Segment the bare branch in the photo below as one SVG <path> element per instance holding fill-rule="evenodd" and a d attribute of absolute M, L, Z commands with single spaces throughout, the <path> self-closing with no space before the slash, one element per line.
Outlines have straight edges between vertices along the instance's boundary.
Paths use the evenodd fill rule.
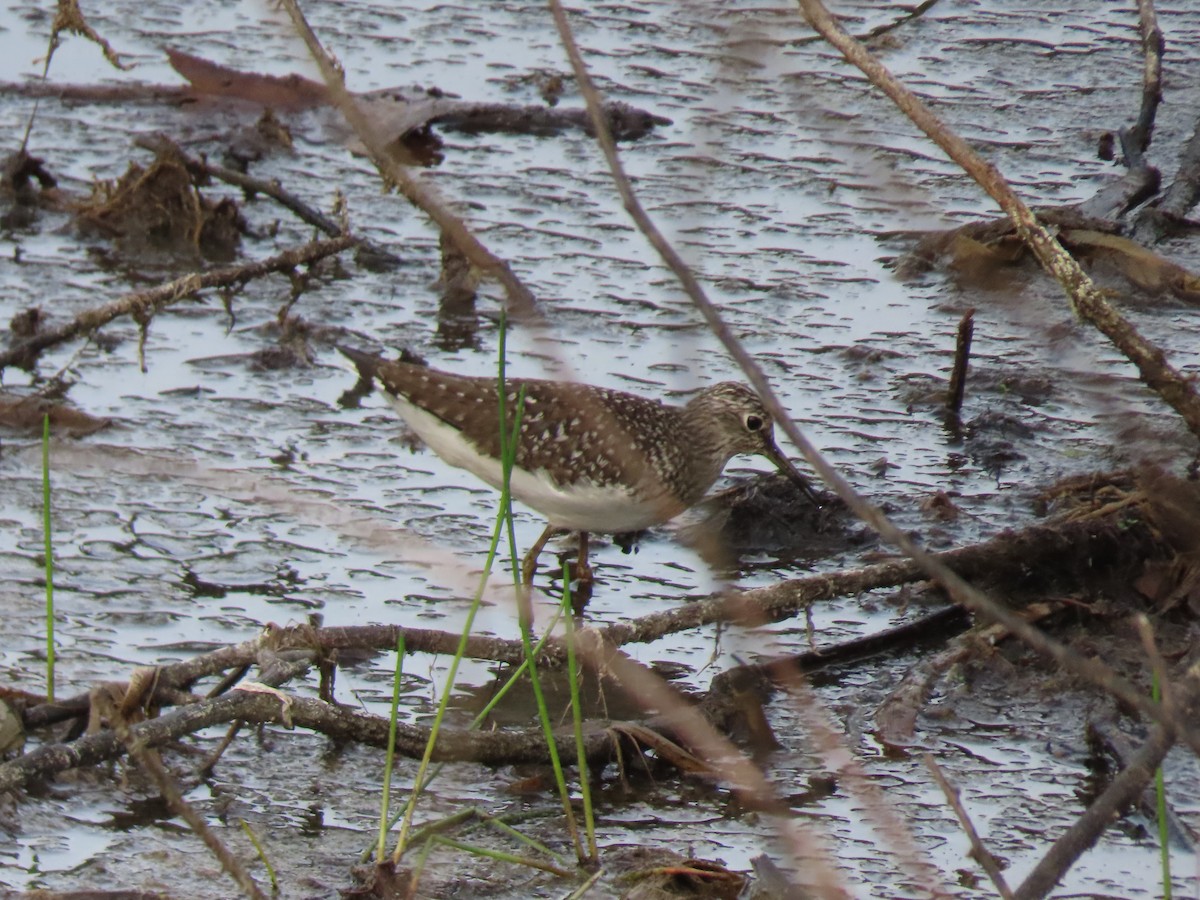
<path fill-rule="evenodd" d="M 1156 726 L 1148 739 L 1129 764 L 1079 818 L 1054 844 L 1015 891 L 1016 900 L 1033 900 L 1047 896 L 1073 864 L 1144 790 L 1175 741 L 1174 729 L 1166 725 Z"/>
<path fill-rule="evenodd" d="M 514 317 L 531 325 L 540 324 L 540 317 L 533 293 L 516 275 L 507 263 L 494 255 L 469 229 L 462 219 L 452 212 L 433 189 L 423 183 L 392 158 L 379 131 L 345 86 L 344 74 L 340 67 L 326 51 L 309 25 L 295 0 L 283 0 L 283 5 L 320 69 L 332 101 L 342 113 L 366 148 L 378 169 L 404 196 L 408 201 L 426 213 L 472 263 L 498 280 L 504 288 L 509 300 L 510 312 Z"/>
<path fill-rule="evenodd" d="M 1200 438 L 1200 399 L 1192 382 L 1167 362 L 1162 350 L 1149 342 L 1113 307 L 1074 260 L 1036 218 L 992 164 L 983 159 L 967 142 L 953 132 L 914 94 L 898 81 L 863 45 L 843 30 L 819 0 L 798 0 L 806 18 L 847 60 L 858 68 L 998 203 L 1049 275 L 1053 276 L 1065 290 L 1076 312 L 1103 333 L 1137 367 L 1144 382 L 1181 415 L 1191 431 Z"/>
<path fill-rule="evenodd" d="M 925 763 L 953 809 L 972 847 L 972 855 L 981 865 L 1001 896 L 1005 900 L 1013 900 L 1014 896 L 1002 874 L 998 862 L 982 842 L 966 810 L 962 805 L 958 790 L 951 785 L 930 753 L 925 753 L 923 758 Z"/>
<path fill-rule="evenodd" d="M 40 351 L 69 339 L 90 333 L 115 319 L 128 315 L 138 319 L 144 319 L 165 308 L 206 288 L 242 284 L 272 272 L 287 272 L 299 266 L 308 265 L 358 244 L 358 238 L 351 236 L 342 236 L 334 239 L 313 242 L 260 261 L 187 275 L 154 288 L 125 295 L 107 304 L 82 312 L 69 322 L 40 331 L 0 353 L 0 370 L 11 365 L 20 365 L 35 358 Z"/>
<path fill-rule="evenodd" d="M 1098 659 L 1085 659 L 979 591 L 933 557 L 864 498 L 822 456 L 788 416 L 759 365 L 735 337 L 688 266 L 661 233 L 637 200 L 602 117 L 599 95 L 591 81 L 559 1 L 550 0 L 556 23 L 593 121 L 593 126 L 616 186 L 632 219 L 671 269 L 714 333 L 742 368 L 776 422 L 824 480 L 855 514 L 877 531 L 888 542 L 902 549 L 910 558 L 947 590 L 954 601 L 1006 628 L 1020 640 L 1072 672 L 1100 686 L 1157 721 L 1173 721 L 1172 715 Z M 800 0 L 804 9 L 823 23 L 822 33 L 873 77 L 886 78 L 889 94 L 904 100 L 938 135 L 954 145 L 956 161 L 960 157 L 983 175 L 996 170 L 978 157 L 961 139 L 944 131 L 935 117 L 856 42 L 837 26 L 817 0 Z M 1089 286 L 1088 301 L 1116 314 L 1072 261 L 1005 185 L 1002 196 L 1015 202 L 1024 213 L 1018 227 L 1036 250 L 1041 247 L 1051 259 L 1048 248 L 1051 243 L 1065 260 L 1062 266 Z M 1189 383 L 1171 369 L 1171 383 L 1186 395 L 1189 422 L 1200 435 L 1200 403 Z M 1200 731 L 1188 730 L 1187 740 L 1193 747 L 1200 748 Z M 989 185 L 1003 184 L 997 178 L 988 178 Z M 1162 357 L 1155 347 L 1145 352 Z"/>

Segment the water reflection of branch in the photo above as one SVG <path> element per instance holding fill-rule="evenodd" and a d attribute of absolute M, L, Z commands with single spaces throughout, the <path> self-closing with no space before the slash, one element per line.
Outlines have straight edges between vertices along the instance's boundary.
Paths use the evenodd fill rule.
<path fill-rule="evenodd" d="M 1133 127 L 1118 129 L 1117 136 L 1121 150 L 1121 157 L 1127 170 L 1124 176 L 1101 186 L 1094 196 L 1075 207 L 1084 215 L 1117 220 L 1156 194 L 1162 185 L 1159 170 L 1147 162 L 1145 154 L 1151 144 L 1158 108 L 1162 99 L 1162 60 L 1164 42 L 1151 0 L 1138 0 L 1139 24 L 1143 55 L 1143 72 L 1140 110 Z M 1167 217 L 1160 214 L 1158 203 L 1149 203 L 1136 216 L 1132 233 L 1147 244 L 1154 244 L 1166 230 Z M 1106 132 L 1101 136 L 1099 154 L 1102 159 L 1113 158 L 1112 135 Z"/>
<path fill-rule="evenodd" d="M 1155 202 L 1147 205 L 1138 213 L 1133 232 L 1138 239 L 1148 242 L 1157 241 L 1183 227 L 1189 227 L 1186 218 L 1194 207 L 1200 192 L 1200 121 L 1194 127 L 1193 134 L 1182 151 L 1173 181 Z M 1148 144 L 1156 110 L 1162 98 L 1161 84 L 1164 41 L 1157 19 L 1152 0 L 1138 0 L 1139 28 L 1144 57 L 1142 104 L 1138 120 L 1131 132 Z"/>

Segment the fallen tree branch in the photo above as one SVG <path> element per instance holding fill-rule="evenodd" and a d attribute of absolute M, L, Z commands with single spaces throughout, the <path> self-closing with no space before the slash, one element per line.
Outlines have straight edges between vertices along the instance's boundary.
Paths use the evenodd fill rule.
<path fill-rule="evenodd" d="M 139 84 L 110 84 L 96 85 L 62 84 L 38 79 L 18 82 L 0 82 L 0 94 L 35 99 L 55 99 L 76 103 L 117 104 L 145 103 L 164 104 L 182 104 L 196 101 L 196 92 L 189 87 L 181 86 Z"/>
<path fill-rule="evenodd" d="M 1190 430 L 1200 439 L 1200 399 L 1191 380 L 1168 363 L 1163 352 L 1145 338 L 1116 310 L 1058 241 L 1045 229 L 992 164 L 983 159 L 967 142 L 953 132 L 914 94 L 903 85 L 857 41 L 845 32 L 819 0 L 798 0 L 805 16 L 817 31 L 852 64 L 859 68 L 925 134 L 984 189 L 1010 218 L 1019 236 L 1026 242 L 1045 270 L 1060 283 L 1077 313 L 1103 333 L 1137 368 L 1143 381 L 1183 418 Z"/>
<path fill-rule="evenodd" d="M 911 560 L 896 560 L 851 570 L 805 577 L 754 590 L 715 594 L 705 600 L 588 630 L 615 646 L 651 642 L 672 634 L 717 623 L 733 623 L 752 626 L 781 621 L 819 601 L 914 582 L 926 577 L 921 567 Z M 937 561 L 964 576 L 1005 584 L 1028 580 L 1028 573 L 1051 560 L 1082 559 L 1116 559 L 1115 553 L 1150 554 L 1154 549 L 1150 536 L 1136 527 L 1128 518 L 1118 531 L 1108 518 L 1086 517 L 1034 525 L 1018 531 L 1002 533 L 986 541 L 933 555 Z M 281 653 L 310 649 L 324 655 L 343 650 L 391 651 L 402 633 L 407 651 L 453 655 L 461 637 L 448 632 L 391 625 L 313 627 L 299 625 L 271 629 L 256 638 L 163 667 L 159 672 L 157 698 L 160 703 L 172 703 L 200 679 L 254 664 L 267 647 Z M 521 641 L 486 635 L 470 635 L 464 655 L 516 666 L 525 660 Z M 87 713 L 87 695 L 30 708 L 24 715 L 24 726 L 30 730 Z M 550 638 L 538 657 L 539 665 L 562 665 L 567 657 L 562 638 Z M 859 652 L 879 652 L 878 635 L 853 641 Z M 836 661 L 846 657 L 819 650 L 813 657 Z M 770 667 L 769 659 L 759 665 Z"/>
<path fill-rule="evenodd" d="M 12 365 L 29 365 L 42 350 L 76 337 L 90 333 L 118 318 L 129 315 L 142 322 L 157 312 L 206 288 L 239 285 L 273 272 L 288 272 L 300 266 L 309 265 L 359 243 L 359 239 L 348 234 L 332 239 L 315 241 L 259 261 L 187 275 L 157 287 L 125 295 L 107 304 L 82 312 L 68 322 L 39 331 L 0 353 L 0 370 Z"/>
<path fill-rule="evenodd" d="M 386 750 L 390 720 L 357 709 L 332 705 L 319 700 L 239 687 L 221 698 L 196 703 L 130 727 L 129 737 L 143 746 L 156 746 L 211 726 L 238 721 L 256 724 L 281 724 L 286 728 L 302 727 L 338 740 L 349 740 Z M 545 763 L 549 758 L 544 732 L 539 728 L 486 732 L 442 728 L 432 756 L 433 761 L 471 761 L 486 765 Z M 114 759 L 124 754 L 126 745 L 114 731 L 104 730 L 65 744 L 47 744 L 0 766 L 0 792 L 15 789 L 35 778 Z M 397 724 L 396 753 L 418 759 L 423 755 L 430 733 L 429 727 L 402 723 Z M 606 761 L 615 739 L 608 722 L 584 735 L 585 752 L 591 762 Z M 563 759 L 575 759 L 574 735 L 568 730 L 555 735 L 558 750 Z"/>
<path fill-rule="evenodd" d="M 1176 731 L 1168 724 L 1162 724 L 1155 727 L 1147 740 L 1132 758 L 1129 764 L 1091 804 L 1073 825 L 1055 841 L 1051 848 L 1013 893 L 1018 900 L 1032 900 L 1046 896 L 1075 862 L 1126 809 L 1138 800 L 1176 740 Z M 1195 703 L 1198 685 L 1197 672 L 1194 667 L 1177 686 L 1186 707 Z"/>

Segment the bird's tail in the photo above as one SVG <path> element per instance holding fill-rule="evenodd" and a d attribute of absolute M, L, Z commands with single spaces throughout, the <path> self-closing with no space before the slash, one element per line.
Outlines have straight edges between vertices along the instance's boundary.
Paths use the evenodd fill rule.
<path fill-rule="evenodd" d="M 363 382 L 370 384 L 376 377 L 380 366 L 384 361 L 382 357 L 377 354 L 370 353 L 339 344 L 335 347 L 345 359 L 337 361 L 343 368 L 357 375 Z"/>

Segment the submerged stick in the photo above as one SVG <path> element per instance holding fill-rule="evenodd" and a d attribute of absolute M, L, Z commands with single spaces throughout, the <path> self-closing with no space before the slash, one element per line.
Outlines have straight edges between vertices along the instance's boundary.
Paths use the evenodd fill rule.
<path fill-rule="evenodd" d="M 965 392 L 966 377 L 973 335 L 975 308 L 966 310 L 958 326 L 955 357 L 946 404 L 947 412 L 957 420 L 960 415 Z"/>
<path fill-rule="evenodd" d="M 972 847 L 971 854 L 983 868 L 1000 895 L 1005 900 L 1013 900 L 1014 895 L 1004 878 L 1000 866 L 995 857 L 983 843 L 968 813 L 962 804 L 958 789 L 951 784 L 944 774 L 931 753 L 926 752 L 923 758 L 935 781 L 947 799 Z"/>

